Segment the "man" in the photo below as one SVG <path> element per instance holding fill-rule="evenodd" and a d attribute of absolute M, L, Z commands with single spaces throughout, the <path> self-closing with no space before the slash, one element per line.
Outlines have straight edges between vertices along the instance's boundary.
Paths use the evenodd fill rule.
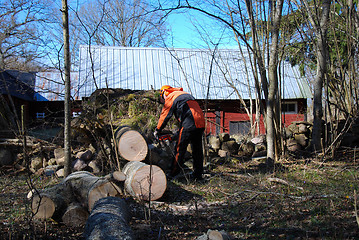
<path fill-rule="evenodd" d="M 184 162 L 184 157 L 189 143 L 192 147 L 193 169 L 192 177 L 198 180 L 202 179 L 203 169 L 203 160 L 202 137 L 205 127 L 205 121 L 203 112 L 196 101 L 193 96 L 188 93 L 183 91 L 183 88 L 174 88 L 168 85 L 161 86 L 160 94 L 161 100 L 164 104 L 158 123 L 157 127 L 154 134 L 157 137 L 159 133 L 163 130 L 170 119 L 174 115 L 179 122 L 180 127 L 177 133 L 178 137 L 175 149 L 175 158 L 173 163 L 170 177 L 173 177 L 179 173 Z"/>

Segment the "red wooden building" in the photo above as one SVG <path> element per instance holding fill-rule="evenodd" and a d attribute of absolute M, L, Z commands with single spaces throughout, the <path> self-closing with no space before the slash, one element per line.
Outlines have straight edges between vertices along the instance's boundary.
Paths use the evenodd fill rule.
<path fill-rule="evenodd" d="M 217 135 L 223 132 L 227 132 L 231 134 L 239 134 L 244 135 L 249 134 L 251 129 L 250 116 L 252 117 L 252 121 L 255 122 L 256 114 L 248 114 L 239 100 L 222 100 L 218 101 L 207 101 L 207 111 L 205 111 L 207 122 L 206 133 L 208 134 Z M 303 121 L 307 119 L 307 100 L 305 99 L 282 100 L 282 123 L 285 127 L 289 126 L 292 122 L 299 121 Z M 256 134 L 265 134 L 265 128 L 263 116 L 260 116 L 259 126 L 255 127 L 256 131 Z M 205 105 L 205 101 L 199 101 L 201 105 L 202 109 L 206 109 Z"/>

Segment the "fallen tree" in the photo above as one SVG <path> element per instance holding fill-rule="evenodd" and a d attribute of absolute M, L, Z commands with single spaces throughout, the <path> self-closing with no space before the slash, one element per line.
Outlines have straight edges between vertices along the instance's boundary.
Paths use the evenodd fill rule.
<path fill-rule="evenodd" d="M 128 224 L 130 217 L 127 205 L 123 199 L 114 197 L 107 197 L 103 198 L 96 202 L 86 223 L 84 233 L 84 238 L 87 240 L 115 239 L 131 240 L 134 239 L 132 231 Z"/>

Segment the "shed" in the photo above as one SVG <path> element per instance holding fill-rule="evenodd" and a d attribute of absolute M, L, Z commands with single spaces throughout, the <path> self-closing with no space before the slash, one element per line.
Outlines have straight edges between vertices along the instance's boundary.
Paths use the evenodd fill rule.
<path fill-rule="evenodd" d="M 233 133 L 247 133 L 249 117 L 238 99 L 242 98 L 247 103 L 252 99 L 257 99 L 253 75 L 249 67 L 249 56 L 236 49 L 219 49 L 215 50 L 205 49 L 179 49 L 136 47 L 82 46 L 80 48 L 79 77 L 77 89 L 80 97 L 88 97 L 98 88 L 119 88 L 137 90 L 148 90 L 159 89 L 163 85 L 181 86 L 186 91 L 192 94 L 201 104 L 206 113 L 207 120 L 207 132 L 215 134 L 225 130 Z M 311 91 L 306 79 L 300 76 L 298 68 L 291 65 L 287 62 L 283 62 L 280 67 L 281 80 L 283 105 L 285 124 L 289 124 L 293 121 L 304 120 L 307 106 L 307 99 L 312 97 Z M 263 123 L 259 132 L 264 133 Z"/>

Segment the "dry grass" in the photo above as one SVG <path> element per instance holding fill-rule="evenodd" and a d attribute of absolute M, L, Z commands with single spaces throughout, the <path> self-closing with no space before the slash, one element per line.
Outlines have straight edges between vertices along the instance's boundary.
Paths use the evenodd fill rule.
<path fill-rule="evenodd" d="M 169 182 L 167 191 L 161 201 L 149 204 L 136 202 L 129 198 L 127 202 L 132 212 L 133 217 L 130 223 L 137 239 L 194 239 L 211 229 L 224 230 L 236 239 L 359 239 L 359 229 L 354 212 L 355 206 L 355 191 L 358 192 L 359 165 L 354 157 L 353 150 L 339 151 L 336 158 L 324 161 L 314 158 L 286 158 L 277 163 L 275 173 L 265 173 L 262 162 L 258 161 L 233 158 L 229 159 L 212 159 L 205 182 L 188 182 L 183 179 Z M 38 178 L 22 173 L 17 173 L 11 169 L 2 169 L 0 181 L 1 186 L 0 205 L 0 239 L 81 239 L 82 228 L 72 229 L 52 221 L 42 222 L 32 219 L 29 209 L 29 203 L 26 199 L 26 195 L 29 190 L 27 181 L 31 181 L 36 187 L 41 188 L 59 181 L 51 178 Z"/>

